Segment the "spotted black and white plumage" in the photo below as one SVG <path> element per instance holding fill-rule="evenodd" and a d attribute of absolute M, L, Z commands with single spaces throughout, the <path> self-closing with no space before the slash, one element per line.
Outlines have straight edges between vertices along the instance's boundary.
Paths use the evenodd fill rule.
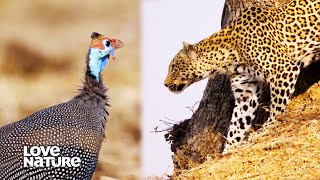
<path fill-rule="evenodd" d="M 91 179 L 98 161 L 98 157 L 102 142 L 104 138 L 104 133 L 107 117 L 109 114 L 107 110 L 108 102 L 108 98 L 106 94 L 106 89 L 101 78 L 100 73 L 104 67 L 101 68 L 101 64 L 105 64 L 107 62 L 97 63 L 100 70 L 98 74 L 92 72 L 92 68 L 98 68 L 88 64 L 93 60 L 87 55 L 87 66 L 83 83 L 83 87 L 80 90 L 79 94 L 69 101 L 39 111 L 19 121 L 0 128 L 0 179 L 12 180 L 21 179 Z M 60 156 L 65 157 L 80 157 L 82 164 L 78 167 L 47 167 L 37 168 L 23 167 L 23 146 L 58 146 L 60 149 Z M 98 48 L 100 54 L 104 54 L 101 59 L 108 60 L 112 51 L 123 46 L 122 42 L 119 40 L 107 38 L 97 33 L 91 33 L 92 41 L 88 52 Z M 109 46 L 103 44 L 109 40 Z M 99 59 L 94 59 L 96 63 Z"/>

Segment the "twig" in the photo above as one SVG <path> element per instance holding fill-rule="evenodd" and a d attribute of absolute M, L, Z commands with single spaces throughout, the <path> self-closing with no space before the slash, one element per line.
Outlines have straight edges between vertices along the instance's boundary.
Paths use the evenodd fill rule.
<path fill-rule="evenodd" d="M 193 106 L 186 106 L 186 108 L 190 110 L 194 115 L 195 111 L 196 110 L 194 110 L 196 105 L 201 101 L 197 101 Z"/>

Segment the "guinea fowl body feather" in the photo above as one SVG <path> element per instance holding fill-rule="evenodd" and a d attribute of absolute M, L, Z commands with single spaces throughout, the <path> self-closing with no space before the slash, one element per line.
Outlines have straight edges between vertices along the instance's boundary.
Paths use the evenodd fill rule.
<path fill-rule="evenodd" d="M 100 73 L 98 78 L 92 74 L 87 59 L 87 66 L 83 83 L 83 87 L 79 91 L 78 95 L 69 101 L 47 108 L 41 110 L 19 121 L 0 128 L 0 179 L 91 179 L 97 163 L 99 153 L 104 136 L 105 126 L 107 118 L 109 114 L 107 110 L 108 102 L 108 98 L 106 94 L 107 90 L 104 85 L 101 78 Z M 61 149 L 59 156 L 64 157 L 79 157 L 81 162 L 79 167 L 23 167 L 23 150 L 24 146 L 30 147 L 35 146 L 57 146 Z M 98 37 L 105 37 L 100 34 Z M 93 41 L 95 39 L 92 34 Z"/>

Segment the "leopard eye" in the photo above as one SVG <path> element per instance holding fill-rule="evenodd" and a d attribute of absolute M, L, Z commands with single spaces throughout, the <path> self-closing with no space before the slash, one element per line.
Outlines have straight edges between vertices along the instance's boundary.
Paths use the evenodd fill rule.
<path fill-rule="evenodd" d="M 111 43 L 109 42 L 111 41 L 106 41 L 105 43 L 106 47 L 109 47 Z"/>

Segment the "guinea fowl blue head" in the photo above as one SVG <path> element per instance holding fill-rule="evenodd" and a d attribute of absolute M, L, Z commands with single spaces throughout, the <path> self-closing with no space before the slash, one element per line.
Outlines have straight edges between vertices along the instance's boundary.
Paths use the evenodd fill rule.
<path fill-rule="evenodd" d="M 89 48 L 88 55 L 88 61 L 87 65 L 91 75 L 95 78 L 97 82 L 99 82 L 100 72 L 105 68 L 107 61 L 111 56 L 114 61 L 115 59 L 115 49 L 123 47 L 123 42 L 117 39 L 108 38 L 98 33 L 94 32 L 91 35 L 92 40 Z"/>

